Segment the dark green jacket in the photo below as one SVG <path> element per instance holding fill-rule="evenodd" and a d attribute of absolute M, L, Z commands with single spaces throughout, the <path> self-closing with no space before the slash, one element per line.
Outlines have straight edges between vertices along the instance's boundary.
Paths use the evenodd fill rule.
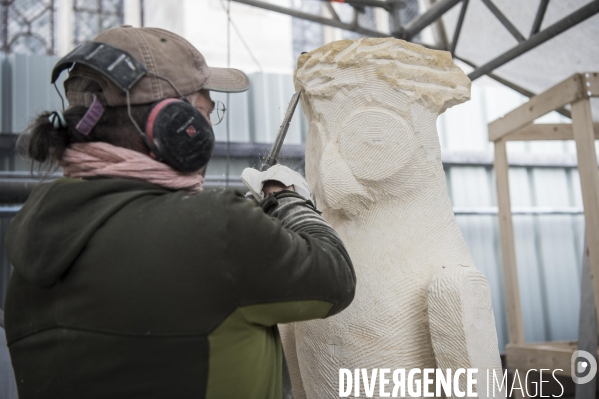
<path fill-rule="evenodd" d="M 37 187 L 11 224 L 7 234 L 6 249 L 15 268 L 8 291 L 5 310 L 7 338 L 21 399 L 40 398 L 80 399 L 107 398 L 281 398 L 282 352 L 276 324 L 332 316 L 348 306 L 354 296 L 355 276 L 351 262 L 338 236 L 307 202 L 295 193 L 283 192 L 265 199 L 258 208 L 234 190 L 207 190 L 196 195 L 171 191 L 148 183 L 122 179 L 63 179 Z"/>

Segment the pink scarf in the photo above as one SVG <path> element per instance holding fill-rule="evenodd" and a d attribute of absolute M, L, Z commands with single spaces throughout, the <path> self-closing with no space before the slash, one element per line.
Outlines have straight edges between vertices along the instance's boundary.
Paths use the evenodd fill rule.
<path fill-rule="evenodd" d="M 102 142 L 93 142 L 91 143 L 79 143 L 71 144 L 65 151 L 59 164 L 63 169 L 64 176 L 78 178 L 100 176 L 141 180 L 175 190 L 184 190 L 195 193 L 203 190 L 204 178 L 197 173 L 185 173 L 177 171 L 166 164 L 154 160 L 148 156 L 138 152 Z"/>

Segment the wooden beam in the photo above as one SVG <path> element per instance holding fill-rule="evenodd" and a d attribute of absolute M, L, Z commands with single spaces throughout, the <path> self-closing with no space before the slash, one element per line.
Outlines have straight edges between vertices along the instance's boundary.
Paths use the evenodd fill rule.
<path fill-rule="evenodd" d="M 497 184 L 498 208 L 499 229 L 500 231 L 504 278 L 504 285 L 509 338 L 509 342 L 515 344 L 524 344 L 524 335 L 516 258 L 510 198 L 509 183 L 509 169 L 506 150 L 506 142 L 503 140 L 495 142 L 495 169 Z"/>
<path fill-rule="evenodd" d="M 588 254 L 584 246 L 582 271 L 581 298 L 579 325 L 578 342 L 577 349 L 586 351 L 590 353 L 597 353 L 598 345 L 598 339 L 597 316 L 594 298 L 594 290 Z M 582 399 L 595 397 L 597 378 L 594 378 L 587 383 L 577 385 L 575 399 Z"/>
<path fill-rule="evenodd" d="M 594 289 L 596 310 L 599 318 L 599 177 L 597 159 L 595 148 L 592 116 L 589 97 L 572 104 L 573 130 L 576 143 L 578 163 L 585 217 L 586 246 L 589 253 L 589 261 Z"/>
<path fill-rule="evenodd" d="M 524 141 L 547 140 L 574 140 L 572 124 L 568 123 L 561 124 L 531 124 L 517 130 L 509 135 L 505 136 L 505 140 L 510 141 Z M 594 123 L 593 126 L 595 139 L 599 139 L 599 123 Z"/>
<path fill-rule="evenodd" d="M 547 374 L 557 370 L 554 374 L 571 377 L 571 356 L 577 349 L 576 342 L 569 342 L 567 343 L 558 343 L 524 344 L 520 345 L 514 344 L 508 344 L 506 347 L 506 361 L 508 369 L 518 369 L 520 373 L 525 372 L 531 369 L 551 369 Z"/>
<path fill-rule="evenodd" d="M 586 93 L 588 97 L 595 97 L 599 96 L 599 73 L 595 72 L 587 72 L 582 74 L 584 78 L 583 89 L 588 93 Z"/>
<path fill-rule="evenodd" d="M 538 95 L 531 98 L 528 102 L 513 110 L 504 116 L 492 122 L 488 126 L 489 141 L 496 141 L 509 134 L 529 124 L 538 118 L 556 109 L 585 97 L 587 92 L 583 90 L 583 76 L 580 74 L 576 74 Z"/>

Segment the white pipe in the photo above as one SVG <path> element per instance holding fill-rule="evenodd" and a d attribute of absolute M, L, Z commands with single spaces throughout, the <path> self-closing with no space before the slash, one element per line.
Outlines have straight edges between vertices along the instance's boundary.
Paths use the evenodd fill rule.
<path fill-rule="evenodd" d="M 74 13 L 73 6 L 73 0 L 56 0 L 56 38 L 56 55 L 62 57 L 72 50 L 74 42 L 73 37 L 73 17 Z"/>

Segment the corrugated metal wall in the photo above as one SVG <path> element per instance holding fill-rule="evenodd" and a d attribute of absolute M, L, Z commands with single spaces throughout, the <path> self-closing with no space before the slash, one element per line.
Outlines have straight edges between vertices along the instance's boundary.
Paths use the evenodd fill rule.
<path fill-rule="evenodd" d="M 529 168 L 518 167 L 510 169 L 510 184 L 512 203 L 514 210 L 514 231 L 526 341 L 572 340 L 577 338 L 580 300 L 580 290 L 584 227 L 577 171 L 570 168 Z M 487 277 L 491 285 L 499 340 L 502 346 L 507 342 L 507 332 L 499 235 L 497 217 L 491 214 L 475 214 L 476 210 L 484 211 L 496 205 L 494 174 L 488 167 L 450 167 L 447 171 L 449 189 L 456 212 L 457 221 L 478 267 Z M 568 212 L 567 214 L 527 214 L 517 213 L 519 208 L 526 212 L 541 212 L 553 209 Z"/>
<path fill-rule="evenodd" d="M 584 236 L 579 177 L 573 161 L 575 152 L 573 143 L 562 142 L 542 143 L 509 143 L 509 156 L 519 164 L 510 170 L 512 204 L 515 210 L 514 225 L 526 340 L 537 341 L 577 339 L 581 260 Z M 454 206 L 458 223 L 479 269 L 486 275 L 491 285 L 499 340 L 502 351 L 508 338 L 505 312 L 502 269 L 496 212 L 495 182 L 492 167 L 492 148 L 487 139 L 486 124 L 522 103 L 526 99 L 504 87 L 478 84 L 473 87 L 471 101 L 451 109 L 439 118 L 438 125 L 446 172 L 448 190 Z M 250 92 L 229 95 L 229 139 L 234 142 L 249 143 L 272 142 L 293 91 L 291 75 L 252 74 Z M 1 125 L 4 132 L 20 132 L 36 112 L 46 109 L 60 109 L 60 101 L 53 88 L 47 83 L 55 57 L 11 56 L 0 60 L 2 71 L 2 102 Z M 286 144 L 302 144 L 305 138 L 306 122 L 302 114 L 295 115 Z M 256 159 L 236 157 L 230 160 L 229 171 L 231 178 L 237 178 L 243 168 L 255 163 Z M 3 305 L 4 290 L 10 270 L 5 253 L 0 251 L 0 305 Z M 14 154 L 2 154 L 1 170 L 27 170 L 26 161 L 15 161 Z M 225 156 L 220 155 L 211 163 L 208 174 L 223 175 L 226 169 Z M 218 142 L 227 140 L 227 120 L 214 128 Z M 566 121 L 562 116 L 551 114 L 541 119 L 545 121 Z M 9 219 L 5 216 L 0 223 L 0 239 L 5 233 Z M 226 103 L 227 95 L 213 92 L 213 98 Z"/>
<path fill-rule="evenodd" d="M 22 132 L 27 126 L 33 117 L 40 112 L 47 110 L 62 110 L 61 102 L 54 87 L 50 83 L 50 71 L 59 58 L 55 57 L 36 55 L 10 55 L 3 58 L 2 63 L 1 85 L 2 91 L 2 110 L 1 119 L 2 133 L 15 133 Z M 56 84 L 62 92 L 62 86 L 67 73 L 64 73 Z"/>

